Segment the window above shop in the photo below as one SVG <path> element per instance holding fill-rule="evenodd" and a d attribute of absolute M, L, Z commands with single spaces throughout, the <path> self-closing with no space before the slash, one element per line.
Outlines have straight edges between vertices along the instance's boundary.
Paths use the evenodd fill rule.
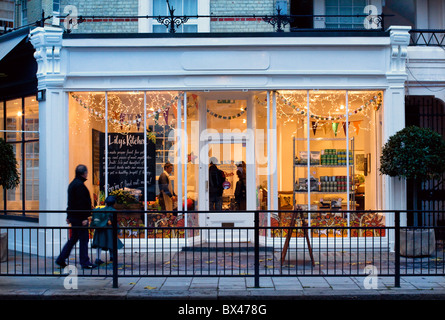
<path fill-rule="evenodd" d="M 198 12 L 198 0 L 173 0 L 169 1 L 161 0 L 153 0 L 153 16 L 169 16 L 172 11 L 173 10 L 175 16 L 188 16 L 190 17 L 197 16 Z M 185 23 L 180 25 L 176 30 L 176 32 L 187 32 L 194 33 L 198 32 L 198 22 L 196 18 L 191 18 Z M 158 33 L 163 33 L 168 32 L 168 28 L 160 21 L 153 20 L 153 32 Z"/>

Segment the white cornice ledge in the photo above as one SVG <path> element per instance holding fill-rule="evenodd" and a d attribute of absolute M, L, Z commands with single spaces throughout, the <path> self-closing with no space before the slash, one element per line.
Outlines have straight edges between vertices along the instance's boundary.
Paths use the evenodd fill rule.
<path fill-rule="evenodd" d="M 39 81 L 39 88 L 51 86 L 60 87 L 61 83 L 58 82 L 63 81 L 64 77 L 60 75 L 61 71 L 60 66 L 61 65 L 60 54 L 62 47 L 62 41 L 63 29 L 61 28 L 48 26 L 44 28 L 40 27 L 33 29 L 30 33 L 30 41 L 35 49 L 34 56 L 38 64 L 37 77 Z"/>
<path fill-rule="evenodd" d="M 403 82 L 407 79 L 406 68 L 406 62 L 408 54 L 407 48 L 409 44 L 410 38 L 409 30 L 412 28 L 408 26 L 392 26 L 389 28 L 390 36 L 391 55 L 390 58 L 390 70 L 387 74 L 387 78 L 393 80 L 390 82 Z"/>

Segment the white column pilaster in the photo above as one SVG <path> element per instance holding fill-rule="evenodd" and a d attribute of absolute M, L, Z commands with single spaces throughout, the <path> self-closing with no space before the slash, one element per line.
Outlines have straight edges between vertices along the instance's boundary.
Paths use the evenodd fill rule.
<path fill-rule="evenodd" d="M 69 152 L 68 147 L 68 104 L 66 95 L 63 90 L 64 82 L 64 76 L 61 71 L 62 28 L 54 27 L 45 27 L 32 30 L 30 34 L 30 40 L 36 51 L 34 55 L 38 64 L 37 76 L 38 80 L 38 90 L 44 90 L 46 99 L 39 102 L 39 129 L 40 133 L 39 172 L 40 185 L 39 196 L 39 210 L 65 210 L 67 205 L 68 167 Z M 66 226 L 66 213 L 40 213 L 39 224 L 43 226 Z"/>
<path fill-rule="evenodd" d="M 407 51 L 407 47 L 409 43 L 410 37 L 409 33 L 410 27 L 400 26 L 392 26 L 389 28 L 390 34 L 390 46 L 389 69 L 386 75 L 388 86 L 384 96 L 382 144 L 383 146 L 391 136 L 405 127 L 405 82 L 407 79 L 406 67 Z M 406 210 L 406 184 L 404 180 L 387 176 L 383 176 L 383 210 Z M 394 214 L 387 214 L 387 226 L 394 226 Z M 393 231 L 389 234 L 390 242 L 393 245 L 394 237 Z M 402 215 L 401 224 L 406 223 L 406 216 Z"/>

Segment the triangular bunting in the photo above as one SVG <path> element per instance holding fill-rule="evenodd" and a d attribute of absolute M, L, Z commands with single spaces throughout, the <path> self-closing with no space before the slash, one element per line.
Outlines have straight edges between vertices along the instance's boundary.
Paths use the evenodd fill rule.
<path fill-rule="evenodd" d="M 353 121 L 353 125 L 355 130 L 356 135 L 357 134 L 359 133 L 360 125 L 360 124 L 362 120 L 358 121 Z"/>
<path fill-rule="evenodd" d="M 346 126 L 346 122 L 343 122 L 342 124 L 345 136 L 346 136 L 347 127 Z M 348 122 L 348 126 L 349 126 L 350 122 Z"/>
<path fill-rule="evenodd" d="M 339 123 L 337 122 L 333 122 L 332 124 L 332 128 L 334 132 L 334 135 L 337 136 L 337 132 Z"/>
<path fill-rule="evenodd" d="M 316 134 L 317 126 L 318 125 L 317 122 L 313 121 L 312 122 L 312 128 L 314 135 Z"/>

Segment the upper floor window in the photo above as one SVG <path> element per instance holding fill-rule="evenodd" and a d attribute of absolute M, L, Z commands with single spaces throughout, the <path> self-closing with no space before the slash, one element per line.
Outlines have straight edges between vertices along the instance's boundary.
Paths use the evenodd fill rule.
<path fill-rule="evenodd" d="M 198 0 L 169 0 L 170 7 L 174 9 L 174 16 L 198 16 Z M 166 0 L 153 0 L 153 16 L 167 16 L 170 14 Z M 176 29 L 176 32 L 198 32 L 198 25 L 197 18 L 190 18 L 186 24 L 183 24 Z M 155 20 L 153 23 L 153 32 L 158 33 L 168 32 L 167 27 L 159 23 Z"/>
<path fill-rule="evenodd" d="M 28 17 L 27 19 L 28 13 L 27 4 L 27 0 L 23 0 L 20 2 L 21 8 L 21 25 L 27 25 L 28 23 Z"/>
<path fill-rule="evenodd" d="M 326 15 L 341 15 L 338 17 L 326 17 L 326 28 L 352 29 L 356 29 L 363 28 L 364 14 L 364 10 L 367 4 L 368 0 L 325 0 Z M 363 15 L 360 17 L 352 17 L 353 15 Z M 347 16 L 352 16 L 350 17 L 345 17 Z"/>

